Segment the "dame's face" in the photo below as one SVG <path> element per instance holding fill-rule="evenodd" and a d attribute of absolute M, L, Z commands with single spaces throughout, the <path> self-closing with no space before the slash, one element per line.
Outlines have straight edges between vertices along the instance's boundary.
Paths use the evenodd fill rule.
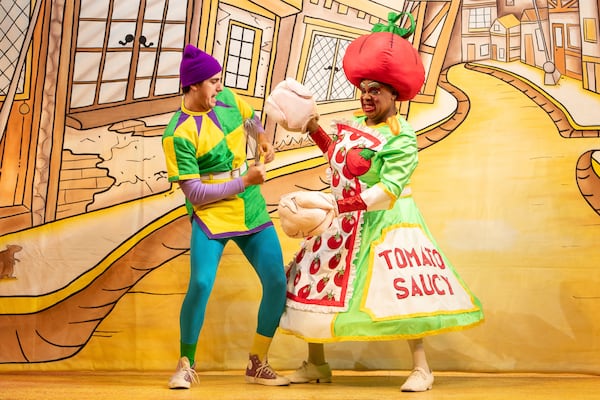
<path fill-rule="evenodd" d="M 221 71 L 213 76 L 199 83 L 190 86 L 191 100 L 190 104 L 188 106 L 191 111 L 200 112 L 205 112 L 209 111 L 216 106 L 216 95 L 222 90 L 221 75 Z"/>
<path fill-rule="evenodd" d="M 360 85 L 361 95 L 360 99 L 362 109 L 367 118 L 366 125 L 376 125 L 385 121 L 391 116 L 396 114 L 395 102 L 397 97 L 395 91 L 388 85 L 372 80 L 363 80 Z"/>

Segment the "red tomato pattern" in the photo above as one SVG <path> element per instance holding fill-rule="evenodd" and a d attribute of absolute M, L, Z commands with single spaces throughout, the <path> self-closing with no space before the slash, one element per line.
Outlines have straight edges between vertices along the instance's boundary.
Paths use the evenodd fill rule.
<path fill-rule="evenodd" d="M 328 230 L 319 236 L 307 238 L 294 260 L 298 265 L 292 273 L 288 296 L 298 302 L 340 306 L 344 305 L 346 287 L 351 277 L 348 261 L 352 259 L 351 254 L 354 250 L 355 237 L 357 226 L 363 218 L 361 213 L 347 213 L 338 216 L 339 231 Z M 366 147 L 375 151 L 382 142 L 376 137 L 346 125 L 342 127 L 338 126 L 338 135 L 334 138 L 326 153 L 331 169 L 331 190 L 336 198 L 347 198 L 361 193 L 367 186 L 357 178 L 366 173 L 371 166 L 371 161 L 364 158 L 360 153 Z"/>

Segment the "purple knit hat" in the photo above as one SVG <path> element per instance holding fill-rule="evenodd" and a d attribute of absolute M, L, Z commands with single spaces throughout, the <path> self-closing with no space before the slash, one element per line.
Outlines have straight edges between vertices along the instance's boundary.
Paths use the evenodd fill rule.
<path fill-rule="evenodd" d="M 185 47 L 180 67 L 180 78 L 181 86 L 184 87 L 201 82 L 213 76 L 222 70 L 221 66 L 215 58 L 201 50 L 190 44 Z"/>

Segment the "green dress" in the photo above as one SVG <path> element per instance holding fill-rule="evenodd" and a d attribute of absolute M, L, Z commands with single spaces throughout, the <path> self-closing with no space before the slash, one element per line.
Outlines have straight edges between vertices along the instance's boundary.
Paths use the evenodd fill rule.
<path fill-rule="evenodd" d="M 330 166 L 331 192 L 337 199 L 358 194 L 369 196 L 368 188 L 378 187 L 378 193 L 384 193 L 383 209 L 354 211 L 340 214 L 322 235 L 306 238 L 288 266 L 288 288 L 286 308 L 279 325 L 283 332 L 293 334 L 310 342 L 410 339 L 470 327 L 483 321 L 482 306 L 437 245 L 412 197 L 409 182 L 418 161 L 418 152 L 414 130 L 401 116 L 374 127 L 365 127 L 363 117 L 359 117 L 353 122 L 338 122 L 331 142 L 326 153 Z"/>

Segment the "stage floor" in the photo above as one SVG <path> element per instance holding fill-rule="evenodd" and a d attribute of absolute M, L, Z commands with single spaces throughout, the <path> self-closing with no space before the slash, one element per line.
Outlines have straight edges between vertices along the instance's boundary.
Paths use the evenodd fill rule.
<path fill-rule="evenodd" d="M 241 371 L 224 373 L 214 372 L 199 373 L 200 382 L 188 390 L 169 390 L 166 385 L 171 372 L 126 373 L 120 372 L 38 372 L 0 373 L 0 400 L 68 400 L 73 399 L 82 400 L 195 399 L 218 400 L 359 400 L 390 399 L 448 400 L 502 400 L 511 399 L 542 400 L 565 399 L 590 400 L 600 398 L 600 376 L 568 374 L 495 374 L 435 373 L 436 379 L 433 390 L 421 393 L 404 393 L 399 390 L 408 372 L 398 371 L 355 372 L 347 371 L 334 371 L 333 383 L 327 384 L 304 384 L 285 387 L 270 387 L 246 384 Z"/>

